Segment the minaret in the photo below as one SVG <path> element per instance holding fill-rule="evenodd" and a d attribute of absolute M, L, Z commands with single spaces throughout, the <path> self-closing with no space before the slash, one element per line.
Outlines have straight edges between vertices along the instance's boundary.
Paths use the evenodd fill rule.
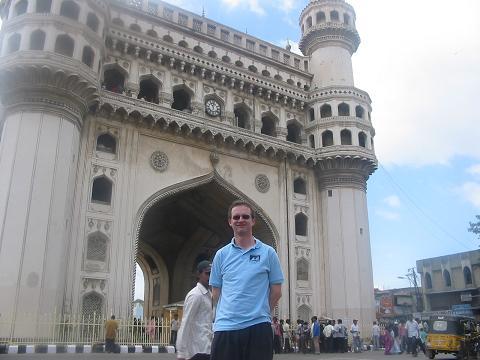
<path fill-rule="evenodd" d="M 45 314 L 63 311 L 67 251 L 71 241 L 72 211 L 80 138 L 85 116 L 96 100 L 99 81 L 98 70 L 104 51 L 104 27 L 108 10 L 104 1 L 73 1 L 63 2 L 54 0 L 50 2 L 29 1 L 3 2 L 0 8 L 3 22 L 2 32 L 3 44 L 0 55 L 0 96 L 5 109 L 3 134 L 0 146 L 0 261 L 0 313 L 19 319 L 25 314 Z M 32 316 L 30 329 L 12 329 L 12 334 L 35 334 L 36 328 Z"/>
<path fill-rule="evenodd" d="M 376 160 L 373 148 L 374 131 L 370 119 L 371 106 L 368 94 L 354 87 L 351 56 L 358 48 L 360 39 L 355 27 L 355 13 L 353 8 L 343 0 L 311 0 L 300 16 L 300 25 L 302 29 L 300 48 L 305 55 L 310 57 L 310 71 L 313 75 L 309 107 L 312 112 L 307 130 L 314 136 L 318 162 L 316 173 L 319 196 L 317 200 L 321 210 L 318 218 L 320 234 L 318 240 L 319 256 L 326 266 L 317 270 L 323 277 L 323 289 L 330 289 L 318 303 L 322 314 L 351 323 L 352 319 L 358 319 L 364 336 L 370 333 L 374 314 L 374 293 L 366 193 L 366 181 L 376 167 Z"/>

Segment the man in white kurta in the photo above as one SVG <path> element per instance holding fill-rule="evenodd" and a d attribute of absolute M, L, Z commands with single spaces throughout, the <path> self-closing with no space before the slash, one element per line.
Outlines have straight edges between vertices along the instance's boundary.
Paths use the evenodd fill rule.
<path fill-rule="evenodd" d="M 213 334 L 212 329 L 213 316 L 212 301 L 212 296 L 209 287 L 209 279 L 211 268 L 211 263 L 205 260 L 199 263 L 197 267 L 198 275 L 198 283 L 187 295 L 184 302 L 183 315 L 176 343 L 177 357 L 180 360 L 193 358 L 196 354 L 210 354 L 211 344 Z"/>

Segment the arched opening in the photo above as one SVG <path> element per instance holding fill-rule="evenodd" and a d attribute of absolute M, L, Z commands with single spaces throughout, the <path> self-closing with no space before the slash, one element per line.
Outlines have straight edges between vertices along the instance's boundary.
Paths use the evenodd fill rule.
<path fill-rule="evenodd" d="M 10 54 L 15 52 L 19 50 L 20 49 L 21 35 L 17 33 L 9 37 L 7 45 L 7 53 Z"/>
<path fill-rule="evenodd" d="M 248 70 L 254 73 L 257 73 L 258 71 L 258 70 L 254 65 L 250 65 L 248 68 Z"/>
<path fill-rule="evenodd" d="M 432 289 L 432 279 L 430 273 L 427 272 L 425 275 L 425 285 L 426 289 Z"/>
<path fill-rule="evenodd" d="M 306 215 L 302 213 L 298 213 L 295 217 L 295 234 L 298 236 L 307 236 L 307 227 L 308 219 Z"/>
<path fill-rule="evenodd" d="M 363 119 L 364 117 L 364 110 L 362 106 L 358 105 L 355 109 L 356 117 L 359 118 Z"/>
<path fill-rule="evenodd" d="M 171 107 L 176 110 L 190 112 L 192 111 L 191 104 L 191 99 L 193 94 L 184 87 L 180 87 L 173 91 L 173 102 Z"/>
<path fill-rule="evenodd" d="M 113 185 L 112 181 L 105 176 L 101 176 L 94 179 L 92 187 L 92 191 L 91 200 L 92 202 L 107 205 L 111 205 L 112 191 Z"/>
<path fill-rule="evenodd" d="M 312 310 L 306 305 L 302 305 L 298 308 L 297 313 L 297 315 L 298 319 L 308 322 L 311 320 L 312 314 Z"/>
<path fill-rule="evenodd" d="M 185 300 L 185 296 L 197 283 L 195 270 L 197 263 L 205 259 L 212 260 L 217 250 L 231 241 L 232 233 L 227 221 L 227 211 L 230 204 L 239 197 L 246 198 L 229 185 L 210 175 L 167 188 L 151 197 L 145 204 L 139 215 L 138 247 L 137 260 L 144 274 L 145 294 L 145 316 L 155 315 L 163 310 L 163 306 Z M 276 242 L 271 223 L 256 205 L 252 204 L 257 210 L 255 214 L 256 222 L 253 234 L 263 242 L 275 247 Z M 174 189 L 185 189 L 175 194 Z"/>
<path fill-rule="evenodd" d="M 451 287 L 451 278 L 450 273 L 449 271 L 445 269 L 443 272 L 444 283 L 446 287 Z"/>
<path fill-rule="evenodd" d="M 18 16 L 23 14 L 27 12 L 28 2 L 27 0 L 21 0 L 15 5 L 14 10 L 14 16 Z"/>
<path fill-rule="evenodd" d="M 68 0 L 62 2 L 60 10 L 60 15 L 63 16 L 70 18 L 74 20 L 78 20 L 79 16 L 80 8 L 74 1 Z"/>
<path fill-rule="evenodd" d="M 103 314 L 104 301 L 103 296 L 94 292 L 90 292 L 92 293 L 87 294 L 83 297 L 82 304 L 82 314 L 84 318 L 87 322 L 92 322 L 96 319 L 101 319 Z"/>
<path fill-rule="evenodd" d="M 229 56 L 225 55 L 222 57 L 222 61 L 226 63 L 231 63 L 231 58 Z"/>
<path fill-rule="evenodd" d="M 340 134 L 341 140 L 341 145 L 352 145 L 352 138 L 351 131 L 347 129 L 343 129 Z"/>
<path fill-rule="evenodd" d="M 217 53 L 214 51 L 212 50 L 208 52 L 208 56 L 211 58 L 216 59 L 217 57 Z"/>
<path fill-rule="evenodd" d="M 250 112 L 248 108 L 244 103 L 235 105 L 234 110 L 234 114 L 235 118 L 236 126 L 246 129 L 251 130 L 250 117 Z"/>
<path fill-rule="evenodd" d="M 180 47 L 185 48 L 189 48 L 188 44 L 185 40 L 181 40 L 178 44 Z"/>
<path fill-rule="evenodd" d="M 134 24 L 131 24 L 129 28 L 131 28 L 129 29 L 135 32 L 141 33 L 141 28 L 138 24 L 132 23 Z"/>
<path fill-rule="evenodd" d="M 349 15 L 345 13 L 344 16 L 344 24 L 346 25 L 350 25 L 350 17 Z"/>
<path fill-rule="evenodd" d="M 52 0 L 37 0 L 36 5 L 36 12 L 39 13 L 48 13 L 52 10 L 51 9 Z"/>
<path fill-rule="evenodd" d="M 338 105 L 338 115 L 341 116 L 350 116 L 350 109 L 349 105 L 345 103 L 342 103 Z"/>
<path fill-rule="evenodd" d="M 310 108 L 309 111 L 309 119 L 310 121 L 314 121 L 315 119 L 315 112 L 314 108 Z"/>
<path fill-rule="evenodd" d="M 159 103 L 159 93 L 160 87 L 157 81 L 155 81 L 151 78 L 147 78 L 140 81 L 140 90 L 138 95 L 138 99 L 144 99 L 145 101 L 157 104 Z"/>
<path fill-rule="evenodd" d="M 308 281 L 309 279 L 309 264 L 307 260 L 303 258 L 297 260 L 297 281 Z"/>
<path fill-rule="evenodd" d="M 309 145 L 311 148 L 315 148 L 316 147 L 315 144 L 315 137 L 312 133 L 310 136 L 309 134 Z"/>
<path fill-rule="evenodd" d="M 339 20 L 339 13 L 336 11 L 331 11 L 330 14 L 330 20 L 336 22 L 340 21 Z"/>
<path fill-rule="evenodd" d="M 465 285 L 471 285 L 472 283 L 472 274 L 470 268 L 467 266 L 466 265 L 463 269 L 463 270 Z"/>
<path fill-rule="evenodd" d="M 88 66 L 92 68 L 93 67 L 95 54 L 93 50 L 90 46 L 85 46 L 83 49 L 82 58 L 82 62 Z"/>
<path fill-rule="evenodd" d="M 362 147 L 366 148 L 367 136 L 364 132 L 360 132 L 358 135 L 359 146 Z"/>
<path fill-rule="evenodd" d="M 324 23 L 326 22 L 326 17 L 324 12 L 318 12 L 316 15 L 316 20 L 317 24 Z"/>
<path fill-rule="evenodd" d="M 332 131 L 328 130 L 327 130 L 322 133 L 322 146 L 324 147 L 333 146 L 334 144 Z"/>
<path fill-rule="evenodd" d="M 71 57 L 73 56 L 74 48 L 74 41 L 70 36 L 66 35 L 59 35 L 56 40 L 55 47 L 55 52 L 62 55 L 66 56 Z"/>
<path fill-rule="evenodd" d="M 300 124 L 295 121 L 293 121 L 288 124 L 287 125 L 287 135 L 286 140 L 297 144 L 301 144 L 302 142 L 302 128 Z"/>
<path fill-rule="evenodd" d="M 193 49 L 196 53 L 203 54 L 203 48 L 201 46 L 197 45 L 193 48 Z"/>
<path fill-rule="evenodd" d="M 99 27 L 99 21 L 98 17 L 94 14 L 93 13 L 89 13 L 87 17 L 87 21 L 86 23 L 87 25 L 92 31 L 97 32 Z"/>
<path fill-rule="evenodd" d="M 270 136 L 276 136 L 276 121 L 273 116 L 269 115 L 263 115 L 261 121 L 262 121 L 261 134 L 267 135 Z"/>
<path fill-rule="evenodd" d="M 276 74 L 274 77 L 275 80 L 279 81 L 283 81 L 283 79 L 281 75 L 280 74 Z"/>
<path fill-rule="evenodd" d="M 96 148 L 97 151 L 106 152 L 106 153 L 115 154 L 116 152 L 117 142 L 115 137 L 108 133 L 103 133 L 105 134 L 102 134 L 97 137 Z"/>
<path fill-rule="evenodd" d="M 170 35 L 166 34 L 168 35 L 164 35 L 162 39 L 166 42 L 171 43 L 173 43 L 173 39 Z"/>
<path fill-rule="evenodd" d="M 300 178 L 296 178 L 294 181 L 294 193 L 298 194 L 305 195 L 307 194 L 306 183 L 304 179 Z"/>
<path fill-rule="evenodd" d="M 116 68 L 110 68 L 112 69 L 107 69 L 104 73 L 104 80 L 103 85 L 106 90 L 109 91 L 117 93 L 123 93 L 124 89 L 125 77 L 123 73 Z"/>
<path fill-rule="evenodd" d="M 270 77 L 270 72 L 267 70 L 263 70 L 262 73 L 262 75 L 266 77 Z"/>
<path fill-rule="evenodd" d="M 146 34 L 151 37 L 156 38 L 158 38 L 158 36 L 157 32 L 152 29 L 148 29 L 150 30 L 147 30 Z"/>
<path fill-rule="evenodd" d="M 325 118 L 332 117 L 332 109 L 330 105 L 328 104 L 324 104 L 320 109 L 321 114 L 321 118 Z"/>
<path fill-rule="evenodd" d="M 311 28 L 313 24 L 312 23 L 312 17 L 308 17 L 306 20 L 307 29 Z"/>
<path fill-rule="evenodd" d="M 43 50 L 44 48 L 45 41 L 46 35 L 42 30 L 37 30 L 33 32 L 32 33 L 30 37 L 30 50 Z"/>

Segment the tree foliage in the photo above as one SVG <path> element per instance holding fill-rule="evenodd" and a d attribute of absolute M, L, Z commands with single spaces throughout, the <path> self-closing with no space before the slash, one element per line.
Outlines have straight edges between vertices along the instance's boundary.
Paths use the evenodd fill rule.
<path fill-rule="evenodd" d="M 480 240 L 480 215 L 476 215 L 476 221 L 472 222 L 469 223 L 470 227 L 469 226 L 468 231 L 473 233 L 477 235 Z"/>

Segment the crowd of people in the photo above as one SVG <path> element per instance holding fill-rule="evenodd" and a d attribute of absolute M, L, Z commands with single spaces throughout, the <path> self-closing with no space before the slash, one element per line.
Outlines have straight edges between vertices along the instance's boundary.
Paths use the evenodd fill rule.
<path fill-rule="evenodd" d="M 373 334 L 374 349 L 384 348 L 385 355 L 401 354 L 405 352 L 417 357 L 418 347 L 425 353 L 425 346 L 428 330 L 428 324 L 412 317 L 410 317 L 407 321 L 403 321 L 386 324 L 385 323 L 383 331 L 380 331 L 380 327 L 374 323 Z"/>

